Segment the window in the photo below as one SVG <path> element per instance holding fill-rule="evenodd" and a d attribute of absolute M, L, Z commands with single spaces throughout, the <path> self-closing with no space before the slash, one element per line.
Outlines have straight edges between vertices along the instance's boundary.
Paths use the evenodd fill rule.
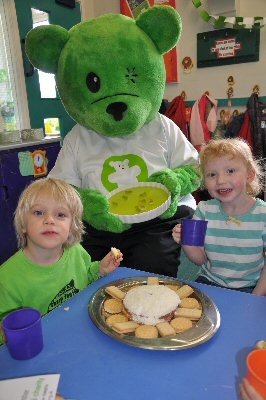
<path fill-rule="evenodd" d="M 28 109 L 25 83 L 20 43 L 15 8 L 13 1 L 0 0 L 0 130 L 12 130 L 30 128 L 29 114 Z"/>

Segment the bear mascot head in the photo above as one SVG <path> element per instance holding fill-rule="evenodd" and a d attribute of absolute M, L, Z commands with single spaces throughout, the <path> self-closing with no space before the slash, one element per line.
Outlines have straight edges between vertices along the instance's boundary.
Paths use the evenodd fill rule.
<path fill-rule="evenodd" d="M 54 74 L 59 95 L 66 110 L 77 123 L 65 137 L 56 163 L 49 175 L 65 180 L 76 187 L 82 197 L 87 234 L 84 242 L 93 259 L 98 258 L 105 254 L 108 246 L 117 244 L 123 252 L 128 266 L 155 272 L 167 272 L 167 268 L 160 266 L 162 256 L 177 250 L 177 246 L 173 241 L 170 227 L 182 218 L 188 216 L 195 205 L 191 193 L 199 186 L 199 176 L 196 168 L 197 152 L 174 123 L 159 112 L 164 93 L 166 76 L 163 55 L 177 44 L 182 30 L 181 18 L 174 7 L 159 5 L 148 9 L 135 20 L 120 14 L 107 14 L 77 24 L 68 31 L 57 25 L 38 26 L 29 32 L 26 39 L 26 51 L 29 59 L 34 66 L 42 71 Z M 118 190 L 145 184 L 149 187 L 163 185 L 171 195 L 166 209 L 159 207 L 160 215 L 152 212 L 152 204 L 157 195 L 151 192 L 148 210 L 145 206 L 137 208 L 128 216 L 124 209 L 125 202 L 132 203 L 137 200 L 132 196 L 122 195 L 116 212 L 110 209 L 110 196 Z M 158 233 L 157 238 L 146 235 L 155 229 Z M 177 270 L 178 260 L 173 264 L 169 257 L 169 263 Z"/>

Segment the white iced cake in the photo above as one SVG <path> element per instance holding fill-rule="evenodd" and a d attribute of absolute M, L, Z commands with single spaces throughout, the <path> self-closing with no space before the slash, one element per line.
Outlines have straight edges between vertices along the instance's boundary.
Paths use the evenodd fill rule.
<path fill-rule="evenodd" d="M 176 292 L 163 285 L 142 285 L 129 290 L 123 300 L 124 307 L 126 312 L 129 313 L 132 320 L 141 324 L 151 325 L 155 325 L 160 322 L 172 319 L 173 314 L 180 302 L 180 298 Z"/>

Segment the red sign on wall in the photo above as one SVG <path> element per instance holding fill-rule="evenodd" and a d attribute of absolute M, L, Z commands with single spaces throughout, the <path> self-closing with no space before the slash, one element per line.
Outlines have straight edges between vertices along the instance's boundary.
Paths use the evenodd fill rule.
<path fill-rule="evenodd" d="M 148 0 L 120 0 L 120 12 L 124 15 L 128 16 L 132 18 L 136 18 L 144 10 L 154 5 L 160 4 L 161 5 L 169 5 L 175 8 L 176 4 L 175 0 L 164 1 Z M 164 55 L 164 59 L 166 71 L 166 83 L 174 82 L 178 82 L 177 59 L 177 50 L 175 46 L 174 48 Z"/>

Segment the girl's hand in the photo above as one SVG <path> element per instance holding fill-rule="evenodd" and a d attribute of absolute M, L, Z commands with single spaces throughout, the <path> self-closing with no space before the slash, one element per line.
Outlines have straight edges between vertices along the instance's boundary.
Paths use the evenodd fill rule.
<path fill-rule="evenodd" d="M 254 387 L 250 385 L 250 384 L 245 377 L 239 386 L 240 392 L 240 399 L 243 400 L 263 400 L 263 399 L 257 392 L 254 388 Z"/>
<path fill-rule="evenodd" d="M 114 249 L 117 251 L 111 251 L 101 260 L 100 265 L 99 275 L 102 276 L 106 275 L 115 270 L 120 264 L 123 259 L 123 255 L 121 251 L 118 249 Z"/>
<path fill-rule="evenodd" d="M 177 224 L 177 226 L 176 224 L 172 231 L 172 236 L 176 243 L 180 244 L 181 240 L 181 224 Z"/>

